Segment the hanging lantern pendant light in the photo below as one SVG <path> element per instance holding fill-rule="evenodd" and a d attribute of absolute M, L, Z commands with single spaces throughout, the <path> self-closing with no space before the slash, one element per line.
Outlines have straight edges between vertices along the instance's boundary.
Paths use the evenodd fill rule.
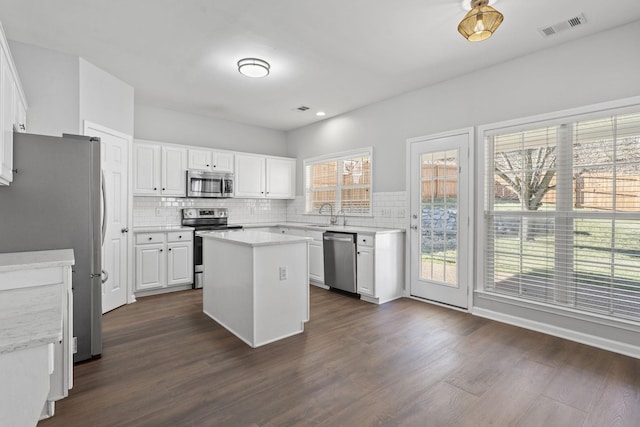
<path fill-rule="evenodd" d="M 503 15 L 492 7 L 488 5 L 489 0 L 471 0 L 471 10 L 465 16 L 458 26 L 458 31 L 468 40 L 472 42 L 482 41 L 490 37 L 500 25 L 503 20 Z"/>

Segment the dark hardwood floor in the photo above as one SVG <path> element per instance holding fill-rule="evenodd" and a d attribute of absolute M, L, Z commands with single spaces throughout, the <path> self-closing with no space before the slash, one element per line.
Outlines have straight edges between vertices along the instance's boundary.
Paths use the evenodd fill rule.
<path fill-rule="evenodd" d="M 202 313 L 202 291 L 186 291 L 145 298 L 104 315 L 104 345 L 103 358 L 75 366 L 75 385 L 68 398 L 57 403 L 55 417 L 38 423 L 40 427 L 69 426 L 519 426 L 640 426 L 640 360 L 404 298 L 379 307 L 311 286 L 311 318 L 302 334 L 253 350 Z"/>

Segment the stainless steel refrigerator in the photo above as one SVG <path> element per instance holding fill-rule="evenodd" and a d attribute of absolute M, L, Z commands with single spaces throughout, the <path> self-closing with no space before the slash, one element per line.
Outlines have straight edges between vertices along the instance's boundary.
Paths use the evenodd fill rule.
<path fill-rule="evenodd" d="M 101 209 L 102 203 L 100 149 L 99 139 L 72 135 L 59 137 L 14 133 L 14 169 L 13 182 L 8 186 L 0 186 L 0 253 L 72 248 L 75 256 L 72 278 L 73 296 L 73 334 L 77 340 L 77 352 L 74 356 L 74 363 L 99 356 L 102 351 L 101 324 L 101 254 L 102 244 Z"/>

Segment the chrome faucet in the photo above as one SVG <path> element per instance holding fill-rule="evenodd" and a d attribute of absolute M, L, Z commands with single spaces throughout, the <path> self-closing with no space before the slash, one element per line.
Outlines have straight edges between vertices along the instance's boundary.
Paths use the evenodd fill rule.
<path fill-rule="evenodd" d="M 322 214 L 322 211 L 324 207 L 328 205 L 330 209 L 330 223 L 331 225 L 335 225 L 337 222 L 337 217 L 333 215 L 333 205 L 327 202 L 324 202 L 320 207 L 318 211 L 318 214 Z"/>
<path fill-rule="evenodd" d="M 337 212 L 336 217 L 337 217 L 342 213 L 343 223 L 342 225 L 343 227 L 346 226 L 346 214 L 344 209 L 341 209 Z M 337 218 L 336 218 L 336 222 L 337 222 Z"/>

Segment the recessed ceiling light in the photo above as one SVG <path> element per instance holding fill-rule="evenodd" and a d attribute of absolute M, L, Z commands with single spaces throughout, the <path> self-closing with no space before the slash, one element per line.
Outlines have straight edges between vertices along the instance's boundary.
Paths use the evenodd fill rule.
<path fill-rule="evenodd" d="M 316 114 L 316 116 L 320 116 L 321 117 L 326 115 L 327 114 L 323 111 L 318 111 Z"/>
<path fill-rule="evenodd" d="M 263 60 L 256 58 L 245 58 L 238 61 L 238 71 L 242 74 L 246 76 L 255 78 L 264 77 L 268 75 L 270 71 L 270 64 Z"/>

